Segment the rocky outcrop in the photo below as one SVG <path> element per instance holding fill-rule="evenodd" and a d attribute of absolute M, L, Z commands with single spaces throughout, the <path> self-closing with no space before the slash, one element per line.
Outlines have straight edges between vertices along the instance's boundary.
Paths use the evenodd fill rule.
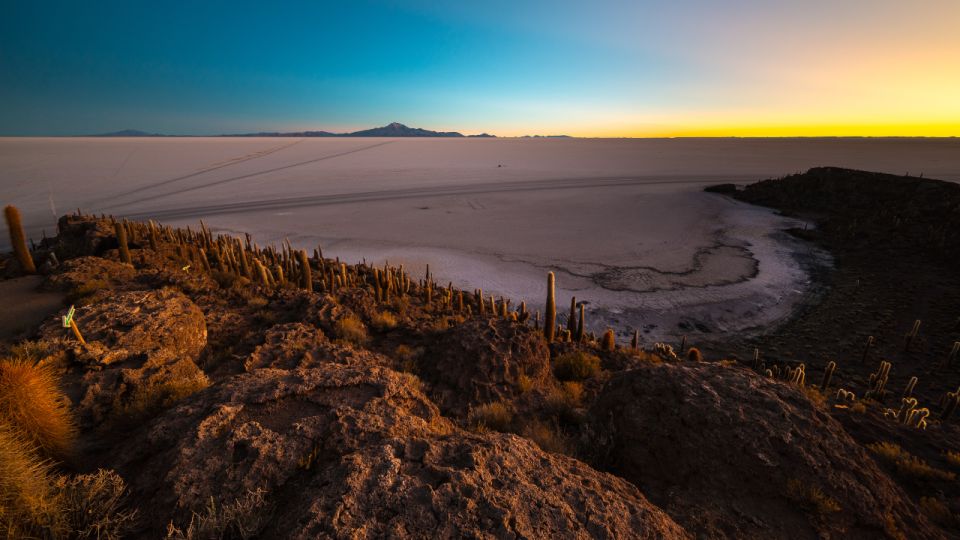
<path fill-rule="evenodd" d="M 939 536 L 908 497 L 877 466 L 863 448 L 856 444 L 836 421 L 793 386 L 763 378 L 748 371 L 711 364 L 671 364 L 647 365 L 615 375 L 606 385 L 589 413 L 597 464 L 629 480 L 691 532 L 702 538 L 879 538 L 886 537 L 935 538 Z"/>
<path fill-rule="evenodd" d="M 420 361 L 418 372 L 433 388 L 432 395 L 444 411 L 463 414 L 470 406 L 514 398 L 522 392 L 518 389 L 521 377 L 526 377 L 536 386 L 550 378 L 549 349 L 541 334 L 530 327 L 499 319 L 482 319 L 455 326 L 438 336 Z"/>
<path fill-rule="evenodd" d="M 274 326 L 266 331 L 263 344 L 259 345 L 244 362 L 244 366 L 247 371 L 265 368 L 273 368 L 288 369 L 314 367 L 322 363 L 329 362 L 358 366 L 390 366 L 391 360 L 377 353 L 364 349 L 359 349 L 345 344 L 331 342 L 320 329 L 303 323 L 288 323 Z"/>
<path fill-rule="evenodd" d="M 104 258 L 91 256 L 85 256 L 64 261 L 46 280 L 43 286 L 47 289 L 71 293 L 77 293 L 78 291 L 89 292 L 117 285 L 129 285 L 138 272 L 130 265 Z"/>
<path fill-rule="evenodd" d="M 194 362 L 206 344 L 207 334 L 203 314 L 193 302 L 180 292 L 167 290 L 120 292 L 98 303 L 78 308 L 75 317 L 87 345 L 76 344 L 73 353 L 76 362 L 71 367 L 75 374 L 65 378 L 72 383 L 71 394 L 75 397 L 83 424 L 99 424 L 109 417 L 118 415 L 136 417 L 160 407 L 166 406 L 208 384 L 207 378 Z M 58 320 L 49 322 L 41 328 L 41 338 L 48 340 L 61 338 L 69 333 Z"/>
<path fill-rule="evenodd" d="M 379 538 L 539 537 L 548 538 L 683 538 L 686 533 L 627 482 L 566 457 L 544 453 L 531 442 L 512 435 L 466 433 L 453 426 L 419 390 L 416 378 L 382 368 L 320 363 L 315 368 L 288 370 L 261 368 L 205 390 L 165 414 L 106 456 L 107 464 L 118 468 L 131 486 L 133 500 L 150 509 L 139 523 L 146 530 L 161 529 L 170 515 L 182 529 L 193 511 L 202 513 L 211 499 L 226 512 L 248 503 L 250 492 L 263 497 L 231 527 L 242 527 L 259 538 Z"/>

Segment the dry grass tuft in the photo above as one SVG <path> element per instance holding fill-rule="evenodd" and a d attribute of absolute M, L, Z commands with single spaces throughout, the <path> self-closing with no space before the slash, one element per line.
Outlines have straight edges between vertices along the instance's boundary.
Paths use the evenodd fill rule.
<path fill-rule="evenodd" d="M 597 374 L 601 370 L 600 360 L 597 356 L 579 351 L 564 354 L 556 358 L 553 362 L 554 373 L 557 378 L 562 381 L 581 381 Z"/>
<path fill-rule="evenodd" d="M 8 538 L 39 536 L 41 531 L 57 530 L 59 526 L 56 501 L 52 487 L 50 464 L 37 456 L 36 447 L 29 441 L 20 435 L 10 426 L 0 421 L 0 532 L 5 533 Z"/>
<path fill-rule="evenodd" d="M 866 445 L 870 450 L 883 460 L 895 466 L 898 473 L 905 477 L 924 479 L 934 479 L 952 481 L 957 477 L 954 473 L 935 468 L 903 449 L 898 444 L 887 442 L 881 442 Z"/>
<path fill-rule="evenodd" d="M 826 408 L 827 400 L 823 393 L 815 386 L 803 386 L 801 389 L 806 396 L 819 408 Z"/>
<path fill-rule="evenodd" d="M 798 479 L 790 479 L 787 485 L 787 494 L 789 498 L 818 514 L 823 515 L 838 512 L 842 509 L 838 501 L 826 495 L 819 487 L 805 484 Z"/>
<path fill-rule="evenodd" d="M 417 361 L 423 353 L 423 350 L 419 348 L 413 348 L 405 344 L 401 344 L 396 347 L 394 354 L 395 358 L 399 361 L 401 371 L 408 373 L 413 373 L 416 371 Z"/>
<path fill-rule="evenodd" d="M 266 507 L 265 491 L 259 488 L 255 491 L 251 491 L 245 496 L 229 504 L 222 504 L 218 506 L 212 496 L 205 510 L 199 513 L 194 512 L 190 522 L 185 530 L 178 529 L 172 522 L 168 525 L 166 540 L 199 540 L 233 538 L 244 540 L 256 538 L 266 522 L 270 513 Z"/>
<path fill-rule="evenodd" d="M 921 497 L 919 504 L 921 511 L 930 519 L 934 522 L 942 526 L 950 527 L 956 525 L 956 519 L 946 504 L 937 498 L 933 497 Z"/>
<path fill-rule="evenodd" d="M 563 454 L 572 456 L 574 454 L 572 442 L 566 437 L 554 426 L 538 420 L 534 420 L 524 426 L 521 435 L 537 444 L 544 451 Z"/>
<path fill-rule="evenodd" d="M 132 394 L 124 398 L 118 395 L 113 404 L 114 419 L 121 422 L 136 422 L 153 416 L 163 410 L 171 407 L 183 399 L 209 386 L 210 382 L 205 373 L 190 362 L 181 362 L 171 366 L 171 372 L 169 376 L 155 383 L 138 387 Z"/>
<path fill-rule="evenodd" d="M 381 311 L 374 313 L 371 317 L 371 325 L 378 330 L 383 332 L 394 329 L 398 324 L 398 320 L 395 315 L 387 311 Z"/>
<path fill-rule="evenodd" d="M 355 315 L 351 314 L 344 317 L 337 321 L 334 326 L 334 332 L 337 338 L 346 342 L 357 345 L 361 345 L 367 342 L 369 338 L 367 330 L 362 321 Z"/>
<path fill-rule="evenodd" d="M 468 421 L 469 425 L 482 431 L 488 429 L 503 432 L 508 431 L 513 420 L 513 413 L 508 404 L 501 402 L 491 402 L 471 409 L 468 415 Z"/>
<path fill-rule="evenodd" d="M 950 451 L 945 452 L 945 458 L 949 464 L 956 467 L 960 467 L 960 452 Z"/>
<path fill-rule="evenodd" d="M 517 388 L 522 395 L 532 390 L 534 384 L 533 379 L 525 374 L 520 374 L 517 380 Z"/>
<path fill-rule="evenodd" d="M 101 540 L 115 540 L 123 537 L 126 530 L 134 523 L 136 512 L 123 509 L 126 487 L 122 478 L 113 471 L 100 469 L 94 474 L 79 475 L 71 478 L 63 477 L 57 481 L 57 486 L 62 517 L 71 533 L 71 537 L 80 538 L 95 538 Z"/>
<path fill-rule="evenodd" d="M 68 399 L 60 390 L 57 378 L 49 367 L 36 365 L 22 360 L 0 361 L 0 422 L 4 422 L 20 433 L 30 442 L 38 446 L 46 456 L 60 458 L 68 455 L 76 437 L 76 430 Z"/>

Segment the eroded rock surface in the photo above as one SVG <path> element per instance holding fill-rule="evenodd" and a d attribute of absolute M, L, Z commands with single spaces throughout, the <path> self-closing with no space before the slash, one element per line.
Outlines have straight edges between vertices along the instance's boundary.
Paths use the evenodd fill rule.
<path fill-rule="evenodd" d="M 320 329 L 304 323 L 288 323 L 275 326 L 267 330 L 264 336 L 264 343 L 257 347 L 245 361 L 244 365 L 247 371 L 263 368 L 273 368 L 290 369 L 316 366 L 321 363 L 328 362 L 358 366 L 373 365 L 387 366 L 391 363 L 390 359 L 369 350 L 355 348 L 349 345 L 331 342 Z"/>
<path fill-rule="evenodd" d="M 763 378 L 748 371 L 711 364 L 648 364 L 616 375 L 605 386 L 590 412 L 597 464 L 629 480 L 691 532 L 702 538 L 936 538 L 940 537 L 906 495 L 847 434 L 838 423 L 793 386 Z M 838 510 L 817 502 L 817 493 L 838 503 Z"/>
<path fill-rule="evenodd" d="M 203 314 L 191 300 L 177 291 L 167 290 L 120 292 L 92 305 L 77 308 L 75 319 L 88 345 L 74 347 L 75 364 L 71 367 L 77 375 L 64 378 L 72 383 L 70 389 L 77 402 L 79 414 L 84 423 L 98 424 L 114 414 L 137 416 L 152 409 L 166 405 L 208 384 L 207 378 L 194 362 L 206 344 L 207 334 Z M 41 335 L 44 340 L 61 339 L 70 332 L 57 321 L 50 321 L 41 328 Z"/>
<path fill-rule="evenodd" d="M 290 370 L 261 368 L 200 392 L 163 415 L 107 457 L 109 464 L 118 468 L 133 488 L 133 499 L 152 508 L 140 524 L 147 530 L 162 528 L 170 515 L 182 526 L 189 521 L 190 511 L 202 511 L 212 496 L 218 504 L 228 506 L 257 490 L 265 490 L 263 507 L 248 516 L 266 516 L 250 525 L 261 538 L 375 538 L 386 537 L 445 538 L 685 538 L 685 532 L 629 483 L 569 458 L 545 453 L 531 442 L 509 434 L 472 435 L 457 429 L 419 390 L 416 378 L 379 367 L 360 367 L 323 363 L 314 368 Z"/>
<path fill-rule="evenodd" d="M 535 386 L 550 378 L 549 349 L 541 334 L 532 328 L 500 319 L 483 319 L 455 326 L 438 337 L 421 360 L 419 370 L 424 379 L 433 385 L 433 395 L 443 410 L 461 413 L 471 406 L 516 397 L 520 392 L 518 388 L 521 377 L 528 377 Z"/>

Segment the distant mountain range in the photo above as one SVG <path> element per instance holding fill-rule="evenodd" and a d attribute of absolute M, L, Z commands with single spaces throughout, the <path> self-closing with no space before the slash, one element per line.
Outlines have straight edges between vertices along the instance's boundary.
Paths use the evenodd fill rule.
<path fill-rule="evenodd" d="M 221 134 L 220 137 L 466 137 L 491 138 L 496 136 L 485 133 L 478 135 L 470 135 L 466 136 L 459 132 L 441 132 L 417 128 L 412 128 L 400 123 L 395 122 L 385 126 L 347 133 L 335 133 L 324 131 L 276 132 L 263 132 L 236 134 Z M 94 135 L 98 137 L 161 137 L 166 135 L 151 133 L 130 129 L 120 131 Z"/>

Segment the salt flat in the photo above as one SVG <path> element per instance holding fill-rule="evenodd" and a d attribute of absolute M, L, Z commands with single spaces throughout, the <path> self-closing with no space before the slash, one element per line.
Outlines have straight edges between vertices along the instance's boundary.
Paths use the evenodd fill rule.
<path fill-rule="evenodd" d="M 651 340 L 685 334 L 739 332 L 777 322 L 810 293 L 809 276 L 798 260 L 823 261 L 822 255 L 778 231 L 804 224 L 700 190 L 706 185 L 722 182 L 750 182 L 826 165 L 920 175 L 960 182 L 960 141 L 951 139 L 605 139 L 153 138 L 0 138 L 0 202 L 20 206 L 31 237 L 55 231 L 55 215 L 76 210 L 193 226 L 200 218 L 215 230 L 231 233 L 250 232 L 261 245 L 288 238 L 297 247 L 323 246 L 324 255 L 355 261 L 402 263 L 419 275 L 428 262 L 439 281 L 541 305 L 546 271 L 556 271 L 561 309 L 573 294 L 587 303 L 593 330 L 612 324 L 623 333 L 640 326 Z M 0 247 L 9 249 L 5 236 Z"/>

